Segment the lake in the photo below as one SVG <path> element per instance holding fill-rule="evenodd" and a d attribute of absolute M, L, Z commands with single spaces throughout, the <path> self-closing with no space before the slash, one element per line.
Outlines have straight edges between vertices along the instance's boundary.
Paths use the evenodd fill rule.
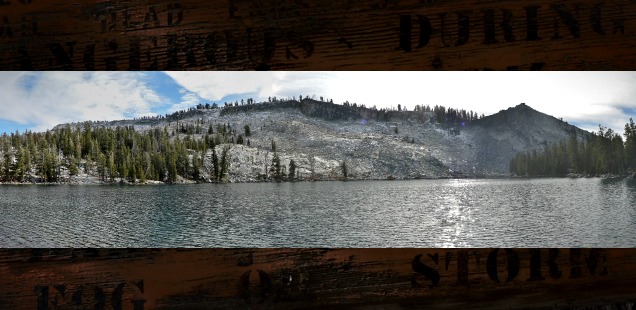
<path fill-rule="evenodd" d="M 119 185 L 0 185 L 0 246 L 5 247 L 573 247 L 636 247 L 636 179 L 550 179 L 463 179 L 384 181 L 270 183 L 133 186 Z"/>

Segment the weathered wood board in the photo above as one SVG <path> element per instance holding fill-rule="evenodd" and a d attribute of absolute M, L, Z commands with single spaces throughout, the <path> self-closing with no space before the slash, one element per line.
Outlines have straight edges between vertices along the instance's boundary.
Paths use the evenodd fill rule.
<path fill-rule="evenodd" d="M 636 2 L 632 0 L 472 0 L 351 0 L 333 1 L 311 0 L 199 0 L 105 1 L 83 0 L 0 0 L 0 69 L 9 70 L 271 70 L 519 70 L 599 70 L 636 69 Z"/>
<path fill-rule="evenodd" d="M 121 249 L 60 249 L 48 250 L 0 249 L 0 309 L 199 309 L 228 308 L 274 309 L 373 308 L 393 309 L 408 308 L 494 308 L 577 307 L 618 304 L 633 307 L 636 300 L 636 250 L 632 249 L 199 249 L 191 250 Z"/>

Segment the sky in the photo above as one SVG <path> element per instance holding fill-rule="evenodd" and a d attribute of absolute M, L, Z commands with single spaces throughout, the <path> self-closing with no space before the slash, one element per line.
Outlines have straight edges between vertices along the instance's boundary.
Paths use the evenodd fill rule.
<path fill-rule="evenodd" d="M 268 97 L 287 98 L 302 96 L 333 99 L 334 103 L 341 104 L 345 101 L 381 108 L 401 106 L 411 110 L 418 104 L 438 105 L 475 111 L 487 115 L 524 103 L 539 111 L 556 117 L 589 131 L 598 131 L 599 123 L 621 134 L 630 117 L 636 119 L 636 72 L 564 72 L 528 71 L 421 72 L 409 71 L 335 72 L 331 71 L 317 72 L 256 72 L 234 71 L 184 72 L 19 72 L 0 72 L 0 132 L 46 131 L 61 123 L 84 121 L 113 120 L 170 113 L 203 103 L 220 103 L 252 98 L 257 102 L 267 101 Z"/>

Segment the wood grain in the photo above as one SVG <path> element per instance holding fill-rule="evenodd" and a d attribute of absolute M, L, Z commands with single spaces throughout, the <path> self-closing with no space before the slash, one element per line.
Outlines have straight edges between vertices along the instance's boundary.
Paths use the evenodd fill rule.
<path fill-rule="evenodd" d="M 349 0 L 331 1 L 309 0 L 207 0 L 88 1 L 0 0 L 0 69 L 9 70 L 357 70 L 599 70 L 636 69 L 636 2 L 629 0 L 522 0 L 518 1 L 484 0 L 463 1 L 453 0 Z"/>
<path fill-rule="evenodd" d="M 614 304 L 633 306 L 636 299 L 636 250 L 614 249 L 203 249 L 189 250 L 167 249 L 80 249 L 15 250 L 5 249 L 0 251 L 0 309 L 182 309 L 249 308 L 254 309 L 347 308 L 358 307 L 391 309 L 410 308 L 492 308 L 575 307 Z"/>
<path fill-rule="evenodd" d="M 0 0 L 0 70 L 457 70 L 636 70 L 636 2 L 628 0 L 503 1 L 499 0 L 368 0 L 364 1 L 274 0 L 176 1 Z M 613 304 L 635 307 L 636 295 L 636 249 L 211 249 L 189 250 L 167 249 L 1 249 L 0 254 L 0 309 L 194 309 L 227 308 L 273 309 L 304 308 L 449 308 L 580 307 Z"/>

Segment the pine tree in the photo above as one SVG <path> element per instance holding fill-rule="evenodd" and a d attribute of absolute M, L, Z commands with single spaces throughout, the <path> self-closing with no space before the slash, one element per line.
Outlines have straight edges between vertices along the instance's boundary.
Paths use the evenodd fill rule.
<path fill-rule="evenodd" d="M 70 160 L 70 163 L 68 168 L 69 170 L 69 174 L 72 176 L 74 176 L 78 174 L 79 172 L 79 170 L 76 163 L 76 160 L 73 156 Z"/>
<path fill-rule="evenodd" d="M 636 171 L 636 125 L 631 117 L 629 121 L 625 126 L 625 134 L 624 132 L 625 139 L 625 143 L 624 156 L 626 165 L 628 170 L 632 173 Z"/>
<path fill-rule="evenodd" d="M 98 162 L 97 166 L 98 172 L 99 175 L 101 180 L 104 181 L 106 180 L 106 158 L 104 154 L 102 153 L 100 153 L 98 157 Z"/>
<path fill-rule="evenodd" d="M 578 145 L 578 141 L 576 132 L 573 128 L 570 134 L 568 145 L 568 150 L 567 152 L 569 156 L 570 168 L 574 171 L 579 171 L 579 166 L 580 166 L 579 162 Z"/>
<path fill-rule="evenodd" d="M 289 168 L 288 179 L 289 181 L 293 181 L 296 173 L 296 165 L 294 160 L 292 158 L 290 161 Z"/>
<path fill-rule="evenodd" d="M 281 166 L 280 159 L 277 153 L 274 153 L 272 160 L 272 164 L 270 168 L 271 174 L 274 180 L 279 181 L 280 181 L 282 176 L 281 173 Z"/>
<path fill-rule="evenodd" d="M 177 157 L 174 151 L 167 153 L 167 157 L 166 161 L 168 170 L 168 183 L 175 183 L 177 179 Z"/>
<path fill-rule="evenodd" d="M 345 180 L 347 180 L 348 176 L 347 166 L 345 161 L 344 160 L 341 164 L 342 173 Z"/>
<path fill-rule="evenodd" d="M 11 170 L 12 162 L 13 158 L 12 157 L 8 151 L 4 151 L 2 170 L 2 180 L 6 182 L 10 182 L 11 180 Z"/>
<path fill-rule="evenodd" d="M 129 182 L 134 183 L 136 182 L 138 173 L 137 172 L 137 165 L 131 164 L 130 165 L 129 174 L 128 176 Z"/>
<path fill-rule="evenodd" d="M 223 150 L 221 158 L 220 167 L 220 178 L 222 182 L 227 182 L 227 175 L 229 168 L 229 158 L 228 154 L 230 147 L 226 145 Z"/>
<path fill-rule="evenodd" d="M 199 154 L 196 152 L 195 152 L 192 159 L 192 165 L 193 171 L 192 176 L 194 180 L 199 180 L 201 175 L 201 160 Z"/>
<path fill-rule="evenodd" d="M 216 180 L 220 180 L 220 173 L 221 169 L 219 169 L 219 161 L 215 148 L 212 148 L 212 155 L 213 173 L 214 177 Z"/>
<path fill-rule="evenodd" d="M 135 170 L 140 183 L 145 183 L 146 181 L 146 174 L 143 163 L 140 159 L 135 165 Z"/>
<path fill-rule="evenodd" d="M 311 176 L 311 180 L 314 180 L 315 176 L 315 158 L 314 156 L 310 156 L 309 160 L 310 164 Z"/>
<path fill-rule="evenodd" d="M 116 172 L 115 158 L 113 157 L 115 156 L 112 152 L 108 157 L 107 161 L 108 173 L 110 181 L 113 182 L 115 178 Z"/>
<path fill-rule="evenodd" d="M 25 178 L 27 171 L 27 159 L 25 151 L 23 146 L 21 144 L 16 151 L 15 174 L 16 181 L 21 182 L 23 182 Z"/>

